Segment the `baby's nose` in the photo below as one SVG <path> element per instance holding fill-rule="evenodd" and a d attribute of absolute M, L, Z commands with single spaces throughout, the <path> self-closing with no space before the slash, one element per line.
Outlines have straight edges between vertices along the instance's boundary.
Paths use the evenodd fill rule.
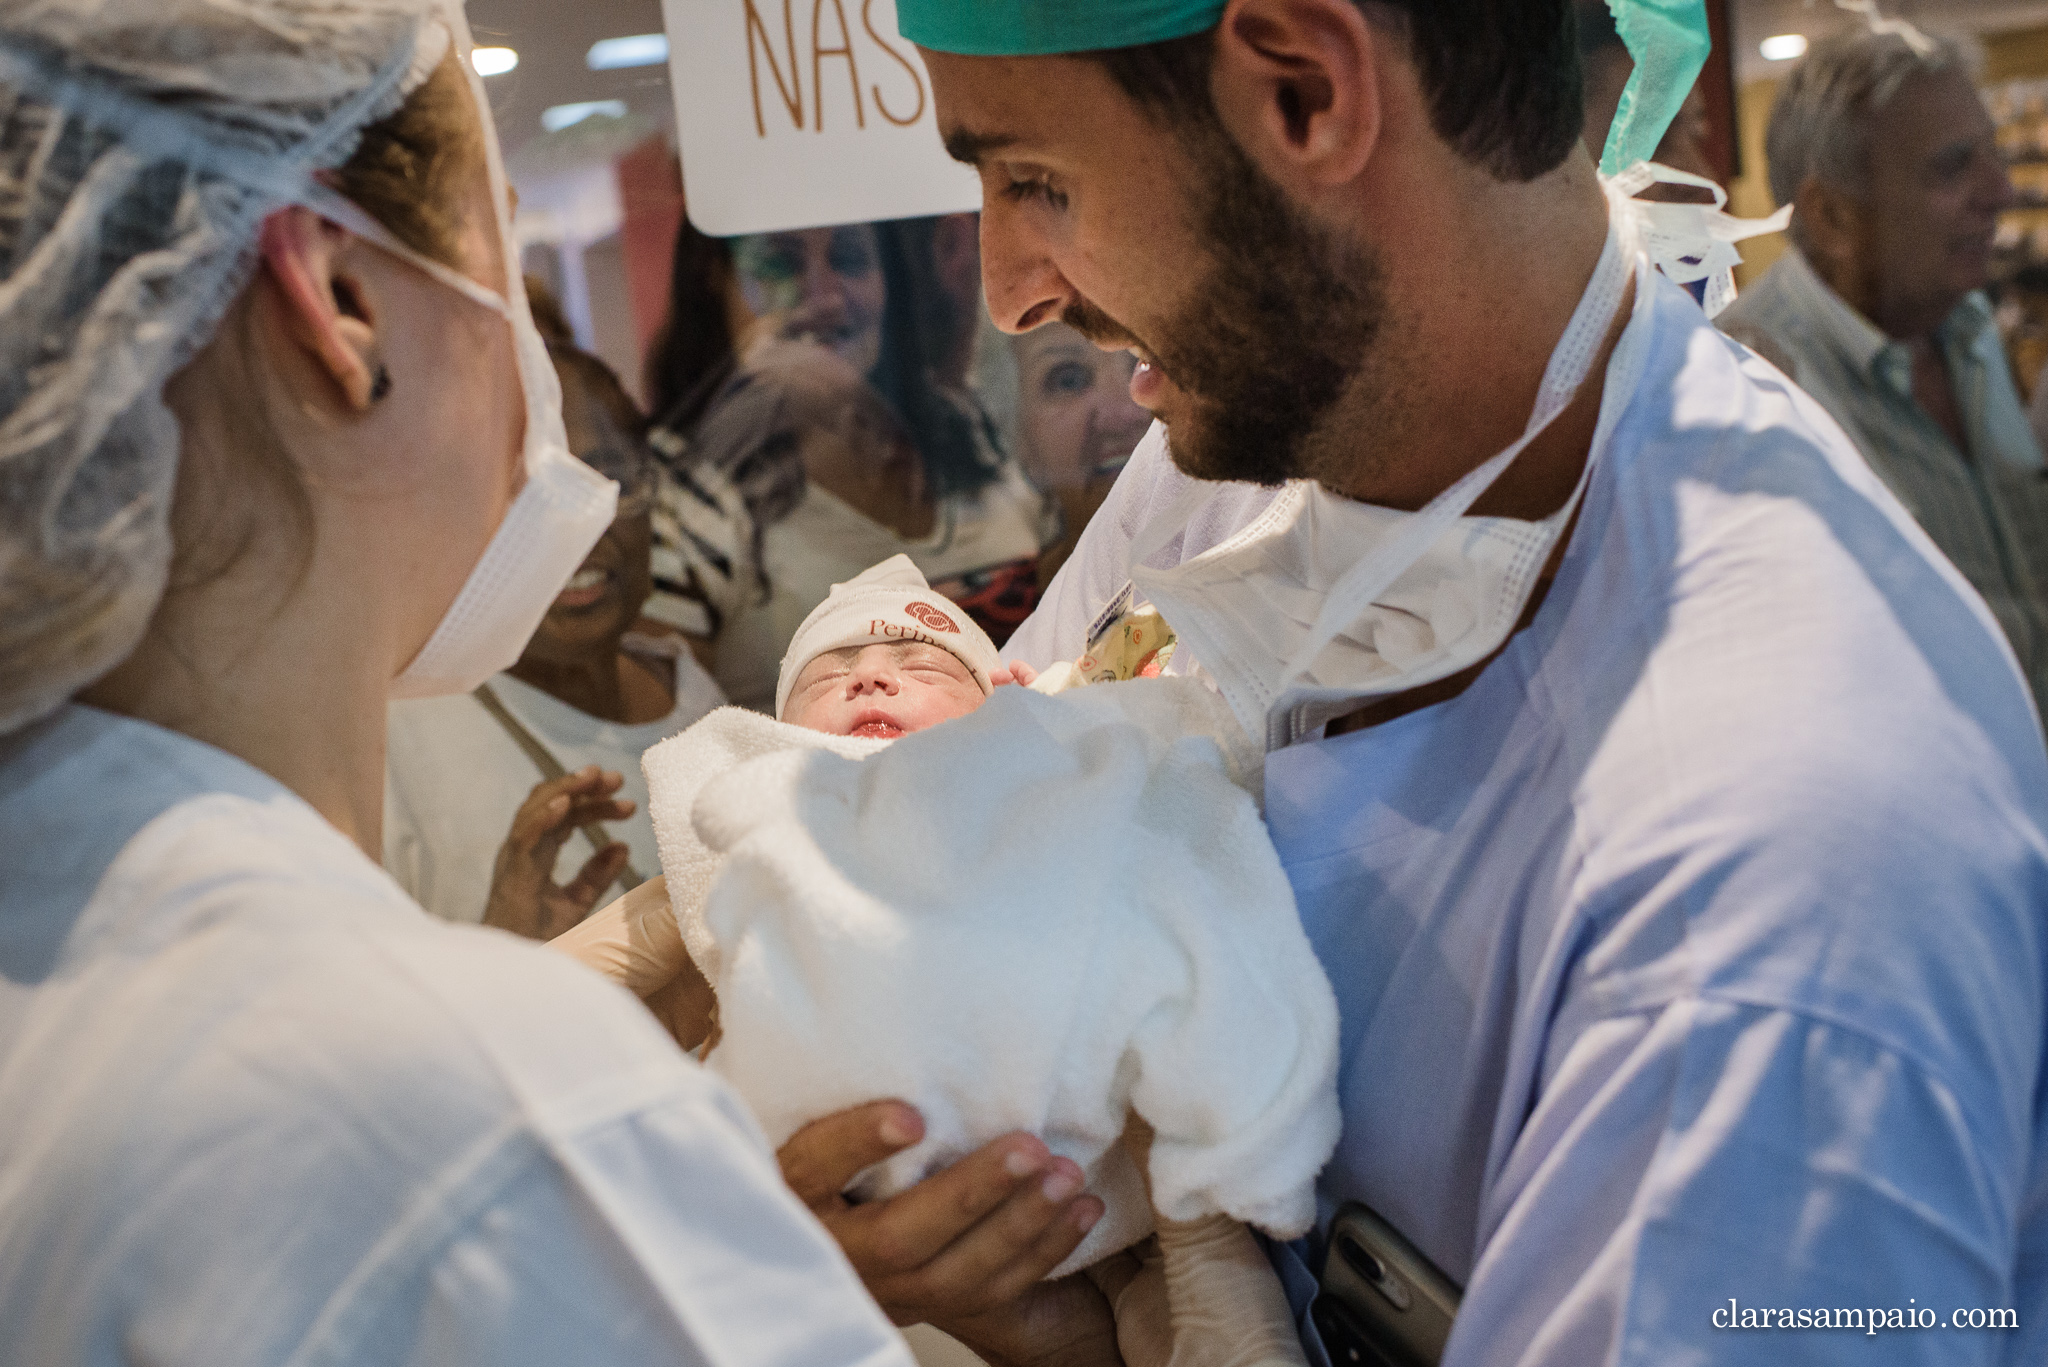
<path fill-rule="evenodd" d="M 898 691 L 898 681 L 893 670 L 885 664 L 878 663 L 873 665 L 857 666 L 852 675 L 852 688 L 855 696 L 870 693 L 893 695 Z"/>

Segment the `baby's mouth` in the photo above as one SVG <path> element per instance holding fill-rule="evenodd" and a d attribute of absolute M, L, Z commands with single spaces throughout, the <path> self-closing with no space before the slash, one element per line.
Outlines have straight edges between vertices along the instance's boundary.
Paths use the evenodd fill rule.
<path fill-rule="evenodd" d="M 905 728 L 881 709 L 870 709 L 860 714 L 848 735 L 862 738 L 891 739 L 905 734 Z"/>

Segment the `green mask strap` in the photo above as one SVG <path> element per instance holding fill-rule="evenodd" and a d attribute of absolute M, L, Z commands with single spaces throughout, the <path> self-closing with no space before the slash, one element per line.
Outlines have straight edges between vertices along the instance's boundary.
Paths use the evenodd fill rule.
<path fill-rule="evenodd" d="M 1637 162 L 1650 160 L 1699 77 L 1712 47 L 1704 0 L 1607 0 L 1618 30 L 1636 65 L 1622 94 L 1601 161 L 1601 173 L 1611 177 Z"/>

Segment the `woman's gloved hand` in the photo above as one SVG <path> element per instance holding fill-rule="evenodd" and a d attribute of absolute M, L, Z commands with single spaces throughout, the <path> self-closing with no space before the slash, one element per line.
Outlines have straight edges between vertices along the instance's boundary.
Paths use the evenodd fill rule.
<path fill-rule="evenodd" d="M 1276 1274 L 1247 1226 L 1221 1214 L 1183 1223 L 1158 1220 L 1156 1235 L 1129 1251 L 1095 1265 L 1086 1272 L 1110 1302 L 1116 1321 L 1118 1345 L 1127 1367 L 1307 1367 L 1293 1316 Z M 1150 1126 L 1133 1114 L 1123 1137 L 1149 1182 Z"/>
<path fill-rule="evenodd" d="M 694 1050 L 714 1037 L 716 996 L 691 959 L 670 905 L 664 877 L 657 876 L 645 881 L 548 944 L 639 995 L 685 1050 Z"/>

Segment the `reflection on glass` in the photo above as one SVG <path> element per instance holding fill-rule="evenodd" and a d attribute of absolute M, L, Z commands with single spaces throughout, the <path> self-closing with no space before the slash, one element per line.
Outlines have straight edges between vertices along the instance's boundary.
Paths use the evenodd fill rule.
<path fill-rule="evenodd" d="M 1099 507 L 1150 422 L 1150 415 L 1130 398 L 1129 387 L 1136 360 L 1126 351 L 1105 352 L 1063 323 L 1049 323 L 1012 341 L 1019 371 L 1018 454 L 1033 482 L 1054 496 L 1062 515 L 1063 535 L 1040 559 L 1040 583 L 1048 582 L 1070 553 L 1083 528 Z"/>
<path fill-rule="evenodd" d="M 777 665 L 794 630 L 832 586 L 897 553 L 908 554 L 933 583 L 1001 641 L 1036 605 L 1040 552 L 1057 535 L 1058 516 L 1021 468 L 971 381 L 981 320 L 977 219 L 961 215 L 766 234 L 723 242 L 686 230 L 678 241 L 671 307 L 648 386 L 666 405 L 653 441 L 676 477 L 677 496 L 656 530 L 673 550 L 668 581 L 704 600 L 716 675 L 735 702 L 772 704 Z"/>
<path fill-rule="evenodd" d="M 882 321 L 887 292 L 873 226 L 864 224 L 744 237 L 735 241 L 734 257 L 740 289 L 750 309 L 786 339 L 817 341 L 865 374 L 875 366 L 881 355 Z"/>

